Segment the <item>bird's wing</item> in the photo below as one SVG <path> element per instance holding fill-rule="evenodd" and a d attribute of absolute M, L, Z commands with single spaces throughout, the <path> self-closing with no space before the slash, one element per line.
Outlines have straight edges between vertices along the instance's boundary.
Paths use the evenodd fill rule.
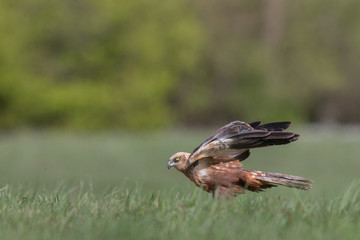
<path fill-rule="evenodd" d="M 193 151 L 187 161 L 187 167 L 199 160 L 205 158 L 210 158 L 217 157 L 221 161 L 237 160 L 241 161 L 246 159 L 250 154 L 249 149 L 259 147 L 274 145 L 286 144 L 298 139 L 299 135 L 288 132 L 283 132 L 290 126 L 291 122 L 280 122 L 261 125 L 261 122 L 254 122 L 249 124 L 239 121 L 234 121 L 222 127 L 215 132 L 198 147 Z"/>

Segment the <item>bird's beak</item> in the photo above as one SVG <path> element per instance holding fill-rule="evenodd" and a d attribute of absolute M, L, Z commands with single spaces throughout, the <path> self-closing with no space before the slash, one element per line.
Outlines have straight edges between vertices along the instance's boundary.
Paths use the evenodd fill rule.
<path fill-rule="evenodd" d="M 167 166 L 168 168 L 169 169 L 175 165 L 175 163 L 171 162 L 169 162 Z"/>

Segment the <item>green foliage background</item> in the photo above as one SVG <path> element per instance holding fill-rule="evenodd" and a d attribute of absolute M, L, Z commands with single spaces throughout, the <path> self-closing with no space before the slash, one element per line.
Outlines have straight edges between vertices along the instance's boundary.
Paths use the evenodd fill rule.
<path fill-rule="evenodd" d="M 276 120 L 356 122 L 360 120 L 360 109 L 353 103 L 360 101 L 356 88 L 360 87 L 358 62 L 360 54 L 359 2 L 354 0 L 344 1 L 307 0 L 283 1 L 244 1 L 226 0 L 222 1 L 144 0 L 122 1 L 106 0 L 102 1 L 44 0 L 20 1 L 2 0 L 0 7 L 0 129 L 10 129 L 20 127 L 61 127 L 81 129 L 99 129 L 116 127 L 132 129 L 150 129 L 173 125 L 212 124 L 236 119 L 251 120 L 263 119 L 267 121 Z"/>

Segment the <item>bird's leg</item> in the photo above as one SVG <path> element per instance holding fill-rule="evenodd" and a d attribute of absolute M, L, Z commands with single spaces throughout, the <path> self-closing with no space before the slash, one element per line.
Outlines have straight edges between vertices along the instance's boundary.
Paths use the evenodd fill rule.
<path fill-rule="evenodd" d="M 218 199 L 221 200 L 225 199 L 226 200 L 232 200 L 233 198 L 233 194 L 232 189 L 230 189 L 226 187 L 219 185 L 218 185 L 213 193 L 213 195 L 214 199 Z"/>

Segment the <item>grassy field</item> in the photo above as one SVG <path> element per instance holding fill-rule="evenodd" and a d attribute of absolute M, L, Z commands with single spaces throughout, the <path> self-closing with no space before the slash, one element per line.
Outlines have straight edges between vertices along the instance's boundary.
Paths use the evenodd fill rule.
<path fill-rule="evenodd" d="M 0 239 L 236 239 L 357 239 L 360 233 L 360 147 L 360 134 L 357 129 L 349 131 L 340 130 L 314 131 L 307 129 L 294 129 L 301 134 L 300 140 L 290 145 L 256 149 L 243 166 L 248 169 L 279 172 L 302 176 L 315 180 L 314 186 L 309 192 L 278 187 L 259 194 L 249 192 L 231 201 L 214 201 L 211 195 L 195 187 L 192 183 L 179 173 L 166 168 L 168 157 L 177 151 L 190 151 L 208 135 L 211 131 L 179 131 L 141 134 L 117 133 L 96 133 L 24 132 L 1 134 L 0 139 Z"/>

